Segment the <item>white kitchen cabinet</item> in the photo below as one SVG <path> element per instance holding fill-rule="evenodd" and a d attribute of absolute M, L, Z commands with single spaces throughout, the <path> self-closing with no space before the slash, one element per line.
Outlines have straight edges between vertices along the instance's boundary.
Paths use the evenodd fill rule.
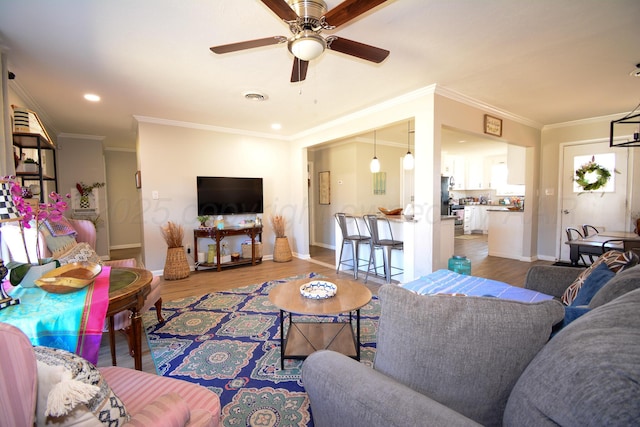
<path fill-rule="evenodd" d="M 465 190 L 477 190 L 485 188 L 484 181 L 484 159 L 478 156 L 474 156 L 467 159 L 466 162 L 467 166 L 466 171 L 466 181 Z"/>
<path fill-rule="evenodd" d="M 500 211 L 494 210 L 488 210 L 489 222 L 488 245 L 488 255 L 520 260 L 523 260 L 523 241 L 524 219 L 524 213 L 505 210 Z"/>
<path fill-rule="evenodd" d="M 463 156 L 453 155 L 448 155 L 444 154 L 442 157 L 441 174 L 443 176 L 448 176 L 454 178 L 454 183 L 453 190 L 461 190 L 465 188 L 465 164 Z"/>
<path fill-rule="evenodd" d="M 488 234 L 489 223 L 488 218 L 488 206 L 484 205 L 479 205 L 477 210 L 475 228 L 474 230 L 479 230 L 484 234 Z"/>
<path fill-rule="evenodd" d="M 464 214 L 463 233 L 466 234 L 471 234 L 472 230 L 472 226 L 475 220 L 475 211 L 476 213 L 475 207 L 477 206 L 465 206 L 464 209 Z"/>
<path fill-rule="evenodd" d="M 525 176 L 526 154 L 526 148 L 510 144 L 507 146 L 507 167 L 508 171 L 507 178 L 507 184 L 512 185 L 525 185 Z"/>
<path fill-rule="evenodd" d="M 487 210 L 489 207 L 485 205 L 471 205 L 469 206 L 465 206 L 464 224 L 463 229 L 465 234 L 477 233 L 480 232 L 484 234 L 488 233 L 489 226 Z"/>

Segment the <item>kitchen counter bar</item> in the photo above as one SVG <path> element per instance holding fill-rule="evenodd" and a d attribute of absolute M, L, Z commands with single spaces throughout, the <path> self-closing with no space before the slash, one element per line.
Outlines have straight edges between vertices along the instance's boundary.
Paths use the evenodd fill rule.
<path fill-rule="evenodd" d="M 415 248 L 415 228 L 418 220 L 407 218 L 403 215 L 384 216 L 380 214 L 379 217 L 388 219 L 390 224 L 394 239 L 403 241 L 404 251 L 392 250 L 392 265 L 404 269 L 403 273 L 392 278 L 402 283 L 414 279 L 415 267 L 413 263 Z M 441 236 L 440 251 L 441 265 L 434 265 L 434 269 L 446 268 L 447 260 L 453 255 L 454 247 L 454 223 L 457 216 L 441 216 Z M 335 222 L 334 231 L 334 238 L 336 251 L 336 266 L 339 262 L 340 250 L 342 243 L 342 234 L 339 226 Z M 368 229 L 364 222 L 363 215 L 354 215 L 357 221 L 360 233 L 368 236 Z M 360 245 L 360 258 L 368 260 L 370 253 L 369 245 Z M 382 263 L 381 252 L 377 251 L 376 264 L 381 267 Z M 366 273 L 366 263 L 362 262 L 360 266 L 360 273 Z M 348 260 L 350 251 L 345 251 L 344 260 Z M 380 238 L 391 238 L 381 231 Z M 381 273 L 382 268 L 378 268 Z M 396 273 L 395 268 L 392 273 Z"/>

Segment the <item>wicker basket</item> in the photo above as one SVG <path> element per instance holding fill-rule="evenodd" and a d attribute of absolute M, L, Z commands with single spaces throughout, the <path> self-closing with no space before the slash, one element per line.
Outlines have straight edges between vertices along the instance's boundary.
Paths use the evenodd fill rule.
<path fill-rule="evenodd" d="M 167 253 L 163 276 L 165 280 L 174 280 L 187 278 L 190 274 L 190 269 L 186 255 L 183 247 L 176 247 L 174 248 L 168 248 Z"/>
<path fill-rule="evenodd" d="M 241 249 L 242 253 L 241 254 L 242 258 L 252 258 L 252 246 L 250 242 L 246 243 L 242 243 L 241 245 Z M 256 259 L 261 259 L 263 255 L 262 250 L 262 243 L 260 242 L 255 242 L 255 255 Z"/>
<path fill-rule="evenodd" d="M 292 255 L 288 241 L 287 237 L 277 237 L 275 243 L 274 251 L 273 256 L 273 262 L 287 262 L 292 260 Z"/>

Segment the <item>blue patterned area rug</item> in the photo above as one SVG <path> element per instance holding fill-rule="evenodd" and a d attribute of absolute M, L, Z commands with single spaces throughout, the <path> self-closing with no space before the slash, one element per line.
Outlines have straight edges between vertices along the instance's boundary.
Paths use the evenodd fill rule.
<path fill-rule="evenodd" d="M 163 303 L 164 325 L 158 325 L 153 310 L 145 314 L 143 319 L 151 354 L 158 374 L 199 384 L 217 393 L 222 401 L 222 426 L 258 426 L 262 427 L 289 426 L 313 426 L 309 401 L 300 378 L 302 361 L 286 359 L 284 371 L 280 366 L 280 331 L 279 310 L 269 302 L 268 293 L 273 287 L 290 280 L 322 277 L 314 273 L 194 297 L 190 297 Z M 361 311 L 361 362 L 371 366 L 374 357 L 377 327 L 380 310 L 378 300 L 376 296 Z M 322 317 L 319 321 L 348 321 L 348 314 L 335 317 Z"/>

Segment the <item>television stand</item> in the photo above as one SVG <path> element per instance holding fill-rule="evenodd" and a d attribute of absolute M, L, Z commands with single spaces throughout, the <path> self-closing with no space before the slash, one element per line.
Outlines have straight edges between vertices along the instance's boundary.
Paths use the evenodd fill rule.
<path fill-rule="evenodd" d="M 198 262 L 196 257 L 195 270 L 197 271 L 199 267 L 212 267 L 219 271 L 225 268 L 247 265 L 255 265 L 262 262 L 262 256 L 258 257 L 256 253 L 256 242 L 262 242 L 262 226 L 242 227 L 227 227 L 220 229 L 211 227 L 194 229 L 194 250 L 197 257 L 198 251 L 198 238 L 210 238 L 214 240 L 216 245 L 216 258 L 213 263 L 203 262 Z M 252 254 L 251 258 L 239 258 L 239 260 L 221 263 L 221 241 L 228 236 L 235 236 L 237 235 L 245 235 L 251 238 L 251 250 Z"/>

